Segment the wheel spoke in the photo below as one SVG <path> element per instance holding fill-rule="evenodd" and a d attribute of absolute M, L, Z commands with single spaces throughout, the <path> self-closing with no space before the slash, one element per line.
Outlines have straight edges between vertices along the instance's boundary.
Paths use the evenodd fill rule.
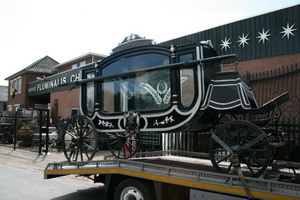
<path fill-rule="evenodd" d="M 77 120 L 75 120 L 75 132 L 78 134 L 76 135 L 80 135 L 80 133 Z"/>
<path fill-rule="evenodd" d="M 86 149 L 83 149 L 84 153 L 87 158 L 88 161 L 89 159 L 90 158 L 88 153 Z"/>
<path fill-rule="evenodd" d="M 253 170 L 252 169 L 251 164 L 250 166 L 249 162 L 246 162 L 247 167 L 250 171 L 252 176 L 255 174 Z"/>
<path fill-rule="evenodd" d="M 69 158 L 71 158 L 72 157 L 74 153 L 74 149 L 72 149 L 69 154 L 68 157 Z"/>
<path fill-rule="evenodd" d="M 130 147 L 131 145 L 131 148 L 136 149 L 137 149 L 137 145 L 136 147 L 133 143 L 129 143 L 129 141 L 124 142 L 129 145 L 126 145 Z"/>
<path fill-rule="evenodd" d="M 136 148 L 135 149 L 134 145 L 131 144 L 127 142 L 126 141 L 125 146 L 130 153 L 131 154 L 133 154 L 134 153 Z"/>
<path fill-rule="evenodd" d="M 111 142 L 110 143 L 111 146 L 113 146 L 117 143 L 118 143 L 120 142 L 116 139 L 117 140 L 114 140 Z"/>
<path fill-rule="evenodd" d="M 93 147 L 87 143 L 83 142 L 82 145 L 84 147 L 86 147 L 92 149 Z"/>
<path fill-rule="evenodd" d="M 232 167 L 232 163 L 230 163 L 227 169 L 226 174 L 230 173 Z"/>
<path fill-rule="evenodd" d="M 228 158 L 232 155 L 231 154 L 227 156 L 226 156 L 223 158 L 217 161 L 218 164 L 228 159 L 230 159 Z"/>
<path fill-rule="evenodd" d="M 79 152 L 79 148 L 77 146 L 76 151 L 77 152 L 73 155 L 76 156 L 72 159 L 75 161 L 77 161 Z"/>

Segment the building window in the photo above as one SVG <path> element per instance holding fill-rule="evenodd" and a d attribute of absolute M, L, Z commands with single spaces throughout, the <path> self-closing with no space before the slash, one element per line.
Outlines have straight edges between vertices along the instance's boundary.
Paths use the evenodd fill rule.
<path fill-rule="evenodd" d="M 86 61 L 84 61 L 86 60 L 82 61 L 79 63 L 79 67 L 81 67 L 85 65 L 86 65 Z"/>
<path fill-rule="evenodd" d="M 72 65 L 72 69 L 76 69 L 77 67 L 77 63 Z"/>
<path fill-rule="evenodd" d="M 71 108 L 71 117 L 79 114 L 78 109 L 79 108 Z"/>
<path fill-rule="evenodd" d="M 7 107 L 7 111 L 12 111 L 12 105 L 8 105 Z"/>
<path fill-rule="evenodd" d="M 17 78 L 10 81 L 10 94 L 12 95 L 21 94 L 22 84 L 22 78 L 20 77 Z"/>
<path fill-rule="evenodd" d="M 14 104 L 14 111 L 19 111 L 17 110 L 21 108 L 21 104 Z"/>

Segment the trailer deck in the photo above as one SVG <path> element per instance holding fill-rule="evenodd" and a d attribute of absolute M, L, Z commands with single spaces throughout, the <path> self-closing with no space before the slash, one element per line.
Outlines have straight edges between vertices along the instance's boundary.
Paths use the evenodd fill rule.
<path fill-rule="evenodd" d="M 239 176 L 217 173 L 208 159 L 202 158 L 192 158 L 191 154 L 186 158 L 187 152 L 170 151 L 148 154 L 142 154 L 141 157 L 124 160 L 125 159 L 113 159 L 107 156 L 106 160 L 90 161 L 69 163 L 67 162 L 49 163 L 44 172 L 45 179 L 48 179 L 61 176 L 75 174 L 87 176 L 92 175 L 116 174 L 151 180 L 165 183 L 169 183 L 207 191 L 233 195 L 247 198 L 247 193 L 243 184 Z M 300 199 L 300 184 L 284 182 L 273 176 L 267 176 L 259 178 L 252 178 L 246 177 L 247 186 L 253 197 L 260 199 Z M 205 157 L 208 155 L 202 154 L 195 154 L 193 155 Z M 280 172 L 284 174 L 285 172 Z"/>

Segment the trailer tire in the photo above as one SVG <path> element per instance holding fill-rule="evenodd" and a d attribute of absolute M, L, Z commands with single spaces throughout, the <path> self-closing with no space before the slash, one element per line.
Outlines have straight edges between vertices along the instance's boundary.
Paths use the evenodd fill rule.
<path fill-rule="evenodd" d="M 123 181 L 117 186 L 114 199 L 115 200 L 155 200 L 155 193 L 153 187 L 148 183 L 147 182 L 143 183 L 137 180 L 132 179 L 128 179 Z"/>

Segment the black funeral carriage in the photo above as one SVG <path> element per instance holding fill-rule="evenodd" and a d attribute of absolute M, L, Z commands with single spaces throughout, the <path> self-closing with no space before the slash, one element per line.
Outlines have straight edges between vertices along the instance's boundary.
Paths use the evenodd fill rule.
<path fill-rule="evenodd" d="M 92 160 L 97 150 L 97 139 L 99 135 L 105 135 L 112 154 L 118 158 L 130 158 L 138 151 L 141 143 L 141 134 L 151 132 L 161 133 L 190 131 L 199 132 L 217 128 L 211 136 L 210 145 L 210 157 L 213 164 L 219 171 L 228 172 L 237 164 L 243 164 L 253 176 L 259 176 L 269 164 L 272 158 L 273 150 L 268 138 L 268 134 L 278 134 L 278 130 L 269 128 L 269 124 L 277 120 L 280 114 L 278 106 L 288 100 L 288 95 L 284 94 L 261 107 L 258 106 L 251 90 L 248 85 L 241 77 L 237 71 L 222 72 L 221 61 L 225 59 L 233 59 L 235 55 L 218 56 L 209 41 L 178 47 L 172 44 L 169 48 L 155 45 L 149 40 L 134 35 L 125 39 L 117 48 L 113 49 L 113 53 L 102 61 L 83 67 L 81 73 L 81 79 L 77 82 L 81 89 L 80 102 L 82 115 L 73 116 L 68 122 L 65 128 L 63 140 L 65 155 L 70 162 L 75 161 Z M 240 114 L 265 115 L 264 119 L 246 120 L 238 120 L 236 116 Z"/>

